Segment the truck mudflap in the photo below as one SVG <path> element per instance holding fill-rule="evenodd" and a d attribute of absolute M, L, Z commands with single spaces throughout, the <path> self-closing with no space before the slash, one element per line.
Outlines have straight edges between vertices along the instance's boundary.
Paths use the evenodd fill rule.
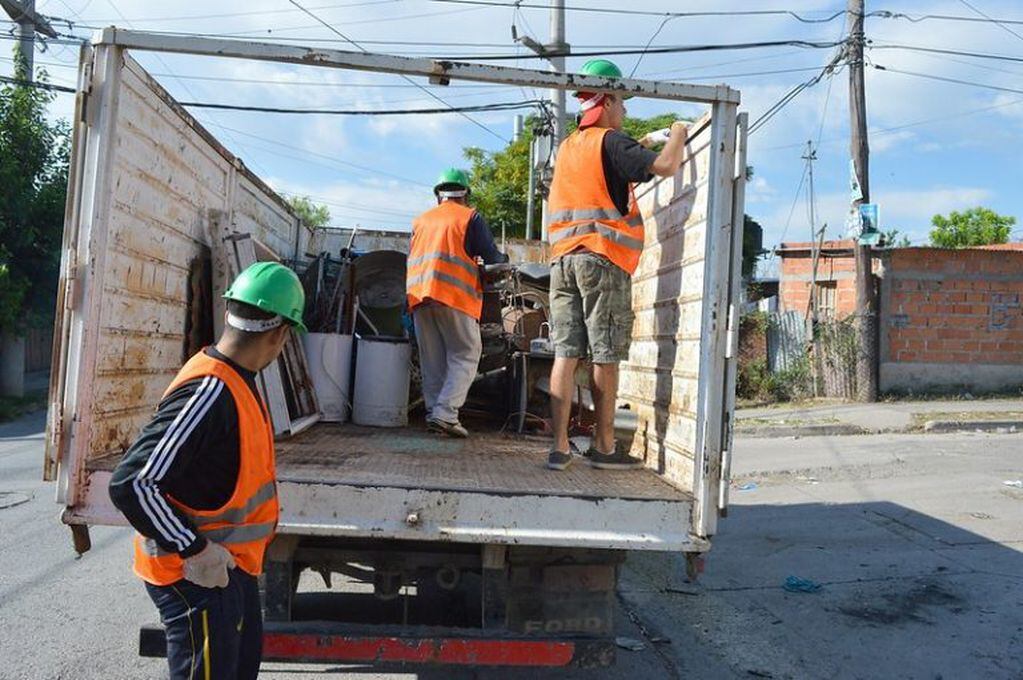
<path fill-rule="evenodd" d="M 417 635 L 391 627 L 371 627 L 332 623 L 295 623 L 265 622 L 263 661 L 331 664 L 344 663 L 379 666 L 449 666 L 472 667 L 594 668 L 611 666 L 615 663 L 616 647 L 612 638 L 590 637 L 549 637 L 545 638 L 489 634 L 459 629 L 452 634 Z M 139 651 L 141 657 L 166 657 L 166 640 L 162 626 L 152 625 L 140 628 Z"/>

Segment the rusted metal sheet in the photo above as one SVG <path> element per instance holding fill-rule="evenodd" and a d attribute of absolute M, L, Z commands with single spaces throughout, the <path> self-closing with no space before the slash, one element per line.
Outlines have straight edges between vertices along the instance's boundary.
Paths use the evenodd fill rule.
<path fill-rule="evenodd" d="M 75 427 L 60 460 L 71 504 L 87 486 L 86 461 L 119 453 L 130 444 L 159 401 L 167 385 L 181 366 L 190 314 L 188 310 L 190 265 L 209 250 L 208 222 L 210 210 L 237 217 L 253 235 L 290 258 L 298 238 L 298 221 L 281 198 L 271 192 L 191 117 L 128 56 L 109 48 L 97 57 L 103 101 L 91 101 L 93 118 L 76 128 L 76 143 L 95 137 L 83 179 L 89 229 L 73 242 L 76 260 L 90 262 L 81 285 L 89 290 L 89 304 L 76 311 L 82 332 L 69 338 L 75 376 L 62 378 L 61 389 L 74 395 L 63 402 L 73 407 Z"/>
<path fill-rule="evenodd" d="M 622 365 L 620 397 L 637 416 L 637 430 L 632 442 L 632 453 L 644 459 L 646 465 L 683 491 L 692 492 L 697 432 L 696 422 L 703 328 L 707 209 L 709 194 L 707 180 L 710 161 L 710 129 L 706 118 L 693 125 L 695 132 L 687 142 L 685 162 L 676 175 L 641 187 L 636 196 L 646 225 L 646 245 L 633 279 L 633 309 L 636 315 L 629 359 Z"/>

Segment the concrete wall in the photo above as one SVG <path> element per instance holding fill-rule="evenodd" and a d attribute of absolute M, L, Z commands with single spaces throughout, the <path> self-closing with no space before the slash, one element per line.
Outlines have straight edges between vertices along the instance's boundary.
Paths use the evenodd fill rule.
<path fill-rule="evenodd" d="M 1023 320 L 1020 315 L 1023 298 L 1023 252 L 1006 249 L 977 249 L 947 250 L 931 248 L 894 249 L 885 255 L 880 304 L 880 387 L 882 391 L 913 392 L 964 389 L 977 392 L 1000 390 L 1023 387 Z"/>
<path fill-rule="evenodd" d="M 835 317 L 841 319 L 855 312 L 856 305 L 855 282 L 855 262 L 851 241 L 825 242 L 817 266 L 816 281 L 834 285 L 836 306 Z M 808 308 L 811 282 L 813 275 L 813 261 L 809 243 L 786 243 L 778 250 L 781 258 L 779 293 L 781 309 L 785 311 L 796 311 L 805 314 Z"/>

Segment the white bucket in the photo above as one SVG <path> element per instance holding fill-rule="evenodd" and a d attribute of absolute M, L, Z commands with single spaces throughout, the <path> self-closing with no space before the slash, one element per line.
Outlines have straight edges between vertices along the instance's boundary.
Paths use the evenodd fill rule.
<path fill-rule="evenodd" d="M 308 333 L 303 336 L 303 343 L 306 354 L 307 363 L 319 404 L 323 421 L 330 422 L 346 422 L 348 415 L 351 363 L 353 336 L 328 333 Z"/>
<path fill-rule="evenodd" d="M 410 372 L 411 347 L 407 339 L 384 337 L 364 337 L 359 338 L 357 352 L 354 394 L 352 409 L 352 420 L 355 424 L 382 427 L 398 427 L 407 425 Z"/>

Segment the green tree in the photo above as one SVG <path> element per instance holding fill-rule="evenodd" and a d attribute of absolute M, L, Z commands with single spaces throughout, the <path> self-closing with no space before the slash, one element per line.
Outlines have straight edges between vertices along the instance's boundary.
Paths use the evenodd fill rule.
<path fill-rule="evenodd" d="M 66 121 L 51 122 L 46 117 L 46 109 L 56 95 L 43 89 L 17 85 L 0 86 L 0 331 L 19 335 L 29 328 L 48 324 L 52 318 L 59 266 L 70 146 L 70 131 Z M 15 78 L 26 78 L 26 67 L 20 53 L 16 52 Z M 39 69 L 36 79 L 40 84 L 48 81 L 46 72 Z"/>
<path fill-rule="evenodd" d="M 975 207 L 963 212 L 953 211 L 948 216 L 936 215 L 932 218 L 933 229 L 930 233 L 931 244 L 937 247 L 950 248 L 959 248 L 1006 243 L 1010 236 L 1012 227 L 1017 222 L 1015 217 L 1001 215 L 987 208 Z"/>
<path fill-rule="evenodd" d="M 742 250 L 742 263 L 741 267 L 742 279 L 749 281 L 753 276 L 755 271 L 756 263 L 761 257 L 770 251 L 763 249 L 763 228 L 758 222 L 748 215 L 744 215 L 744 226 Z"/>
<path fill-rule="evenodd" d="M 468 147 L 463 150 L 464 156 L 469 162 L 472 181 L 472 203 L 481 213 L 495 232 L 500 234 L 502 227 L 509 237 L 524 237 L 528 199 L 530 145 L 540 121 L 534 117 L 530 117 L 520 138 L 499 151 L 493 152 L 476 147 Z M 651 131 L 667 127 L 680 117 L 670 113 L 647 118 L 626 118 L 622 131 L 637 139 Z M 539 230 L 540 220 L 540 200 L 535 202 L 534 223 Z M 570 122 L 568 132 L 574 131 L 576 126 L 574 122 Z"/>
<path fill-rule="evenodd" d="M 893 228 L 883 232 L 882 240 L 885 247 L 898 248 L 911 247 L 911 242 L 908 236 L 904 234 L 897 228 Z"/>
<path fill-rule="evenodd" d="M 326 226 L 329 224 L 331 217 L 329 210 L 325 205 L 314 203 L 309 197 L 299 196 L 295 195 L 287 198 L 287 202 L 305 224 L 312 228 L 318 228 Z"/>

